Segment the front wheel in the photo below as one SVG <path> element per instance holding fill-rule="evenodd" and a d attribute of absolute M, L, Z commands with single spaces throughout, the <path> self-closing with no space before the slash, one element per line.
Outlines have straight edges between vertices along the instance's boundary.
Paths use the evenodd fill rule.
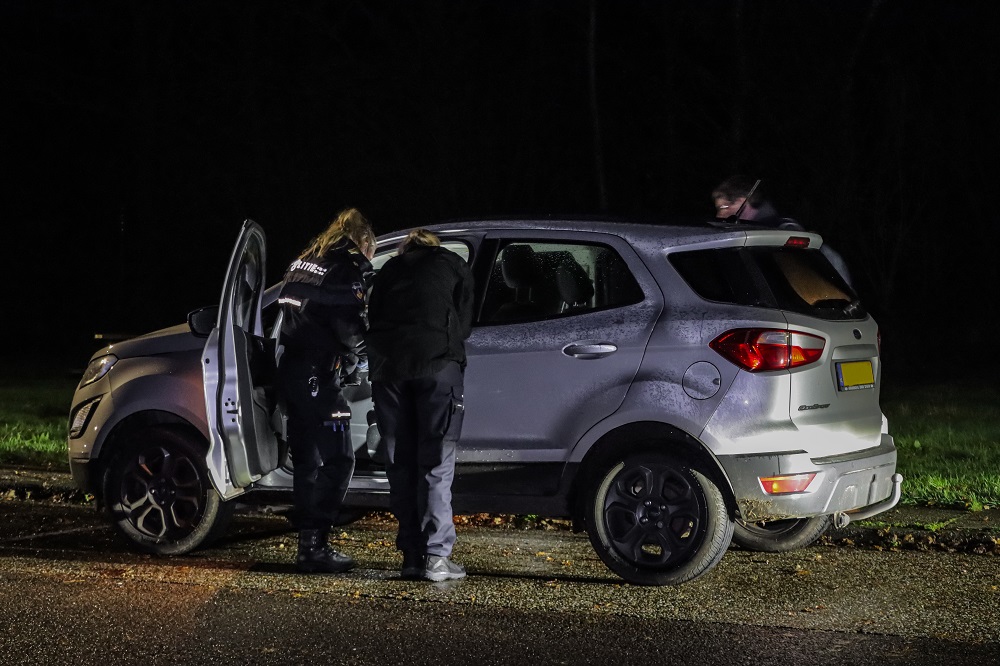
<path fill-rule="evenodd" d="M 233 505 L 222 500 L 210 483 L 202 449 L 183 431 L 170 428 L 150 428 L 132 434 L 112 461 L 106 478 L 105 495 L 110 516 L 117 531 L 139 549 L 160 555 L 180 555 L 211 542 L 225 531 L 232 515 Z"/>
<path fill-rule="evenodd" d="M 717 564 L 730 544 L 733 526 L 720 491 L 706 476 L 684 462 L 659 453 L 644 452 L 628 456 L 610 465 L 597 475 L 594 487 L 590 489 L 586 517 L 588 535 L 598 555 L 610 569 L 627 581 L 642 585 L 672 585 L 690 581 L 704 574 Z"/>
<path fill-rule="evenodd" d="M 814 543 L 824 534 L 831 524 L 831 516 L 826 515 L 809 518 L 753 522 L 736 521 L 732 542 L 746 550 L 761 552 L 785 552 L 804 548 Z"/>

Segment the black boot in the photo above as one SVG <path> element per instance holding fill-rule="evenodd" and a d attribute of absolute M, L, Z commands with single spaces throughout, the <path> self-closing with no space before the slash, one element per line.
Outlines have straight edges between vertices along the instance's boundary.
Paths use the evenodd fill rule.
<path fill-rule="evenodd" d="M 296 562 L 296 570 L 301 573 L 343 573 L 354 567 L 355 563 L 352 558 L 329 547 L 327 530 L 313 529 L 300 531 L 297 557 Z"/>

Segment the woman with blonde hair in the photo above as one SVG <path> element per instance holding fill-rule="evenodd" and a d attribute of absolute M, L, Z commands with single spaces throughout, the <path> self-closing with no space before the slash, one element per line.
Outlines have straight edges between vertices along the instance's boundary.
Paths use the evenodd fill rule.
<path fill-rule="evenodd" d="M 342 211 L 321 234 L 315 237 L 286 271 L 278 298 L 283 316 L 276 387 L 287 418 L 286 434 L 294 465 L 293 488 L 295 507 L 295 522 L 300 534 L 295 568 L 302 573 L 341 573 L 355 566 L 353 559 L 330 548 L 329 533 L 345 496 L 355 463 L 350 434 L 350 407 L 341 392 L 342 378 L 357 364 L 366 328 L 364 316 L 366 291 L 365 280 L 371 273 L 376 240 L 370 224 L 355 207 Z"/>
<path fill-rule="evenodd" d="M 376 240 L 371 225 L 357 208 L 349 208 L 340 212 L 324 232 L 315 237 L 299 256 L 300 260 L 310 255 L 324 256 L 327 250 L 334 246 L 345 238 L 352 240 L 360 251 L 369 259 L 373 256 L 376 245 Z"/>

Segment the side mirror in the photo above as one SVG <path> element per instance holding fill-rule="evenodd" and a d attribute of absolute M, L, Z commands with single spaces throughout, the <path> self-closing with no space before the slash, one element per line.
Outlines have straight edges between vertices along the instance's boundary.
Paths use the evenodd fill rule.
<path fill-rule="evenodd" d="M 214 305 L 201 308 L 190 312 L 187 317 L 187 322 L 191 331 L 196 337 L 207 338 L 216 325 L 218 317 L 218 305 Z"/>

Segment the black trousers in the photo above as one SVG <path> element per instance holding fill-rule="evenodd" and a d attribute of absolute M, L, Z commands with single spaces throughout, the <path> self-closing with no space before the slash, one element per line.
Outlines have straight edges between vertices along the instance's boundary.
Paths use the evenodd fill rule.
<path fill-rule="evenodd" d="M 299 530 L 314 529 L 329 530 L 341 508 L 354 469 L 355 458 L 350 435 L 350 408 L 341 391 L 337 374 L 329 369 L 329 362 L 286 348 L 279 361 L 276 384 L 280 400 L 285 404 L 287 420 L 287 437 L 293 464 L 293 493 L 296 511 L 295 522 Z"/>
<path fill-rule="evenodd" d="M 464 379 L 461 365 L 451 362 L 434 376 L 391 382 L 373 382 L 373 401 L 380 433 L 386 446 L 387 474 L 390 486 L 390 506 L 399 523 L 396 545 L 403 552 L 450 557 L 456 537 L 451 502 L 451 489 L 455 468 L 456 445 L 460 436 L 464 412 L 463 389 Z"/>

